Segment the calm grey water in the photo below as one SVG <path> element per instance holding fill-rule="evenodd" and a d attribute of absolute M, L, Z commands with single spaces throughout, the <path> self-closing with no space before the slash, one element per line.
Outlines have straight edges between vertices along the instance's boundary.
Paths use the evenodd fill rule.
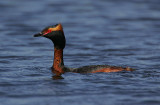
<path fill-rule="evenodd" d="M 160 103 L 160 23 L 160 0 L 78 0 L 46 0 L 42 1 L 36 0 L 1 0 L 0 3 L 0 105 L 159 105 Z M 101 73 L 87 74 L 68 73 L 64 74 L 62 80 L 52 80 L 52 74 L 50 70 L 53 58 L 53 45 L 48 39 L 42 38 L 35 38 L 31 36 L 40 31 L 46 26 L 55 24 L 57 23 L 62 23 L 67 40 L 67 44 L 64 53 L 64 61 L 66 66 L 71 67 L 78 67 L 86 65 L 103 64 L 122 66 L 129 66 L 134 68 L 137 70 L 133 72 Z"/>

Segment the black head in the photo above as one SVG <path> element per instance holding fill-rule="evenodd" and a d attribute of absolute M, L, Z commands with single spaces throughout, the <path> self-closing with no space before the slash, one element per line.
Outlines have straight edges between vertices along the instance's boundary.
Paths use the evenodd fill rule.
<path fill-rule="evenodd" d="M 47 27 L 44 29 L 39 33 L 34 35 L 34 37 L 37 37 L 42 36 L 47 38 L 51 40 L 53 41 L 51 42 L 53 42 L 55 47 L 61 49 L 63 49 L 65 46 L 65 38 L 62 26 L 61 24 L 55 24 L 57 25 Z"/>

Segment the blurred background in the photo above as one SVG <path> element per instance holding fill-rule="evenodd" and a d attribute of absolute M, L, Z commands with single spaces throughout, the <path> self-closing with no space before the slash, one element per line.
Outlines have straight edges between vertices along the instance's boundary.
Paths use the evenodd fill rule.
<path fill-rule="evenodd" d="M 160 48 L 159 44 L 160 36 L 160 0 L 82 0 L 78 1 L 72 0 L 46 0 L 42 1 L 36 0 L 1 0 L 0 3 L 0 70 L 0 105 L 62 105 L 113 105 L 117 104 L 122 105 L 160 105 L 160 73 L 159 69 L 160 65 Z M 53 60 L 53 47 L 52 42 L 44 38 L 34 38 L 33 35 L 39 32 L 47 26 L 54 25 L 60 22 L 63 26 L 66 39 L 66 47 L 64 50 L 64 62 L 67 67 L 78 67 L 88 65 L 102 64 L 133 67 L 137 70 L 133 72 L 103 73 L 85 74 L 67 73 L 63 75 L 64 79 L 60 80 L 52 80 L 52 74 L 50 70 Z"/>

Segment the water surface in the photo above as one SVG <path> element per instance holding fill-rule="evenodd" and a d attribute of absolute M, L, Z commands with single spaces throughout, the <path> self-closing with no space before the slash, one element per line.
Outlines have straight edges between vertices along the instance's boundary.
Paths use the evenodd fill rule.
<path fill-rule="evenodd" d="M 160 0 L 152 0 L 148 1 L 144 0 L 99 0 L 95 1 L 89 0 L 78 1 L 70 0 L 47 0 L 43 1 L 33 0 L 1 0 L 0 3 L 0 37 L 0 105 L 79 105 L 156 105 L 160 105 L 160 73 L 159 69 L 160 65 L 160 48 L 159 44 L 160 40 Z M 41 30 L 46 26 L 58 23 L 62 23 L 67 41 L 66 47 L 64 51 L 64 62 L 67 67 L 78 67 L 87 65 L 102 64 L 134 67 L 137 71 L 131 72 L 103 73 L 87 74 L 65 73 L 62 80 L 52 80 L 52 74 L 50 70 L 53 61 L 53 45 L 48 39 L 42 38 L 34 38 L 33 35 Z"/>

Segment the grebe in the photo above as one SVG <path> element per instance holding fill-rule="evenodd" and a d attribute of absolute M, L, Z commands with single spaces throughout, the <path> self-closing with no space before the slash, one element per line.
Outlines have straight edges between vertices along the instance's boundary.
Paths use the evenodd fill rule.
<path fill-rule="evenodd" d="M 69 68 L 64 66 L 63 57 L 63 49 L 65 48 L 65 44 L 66 42 L 62 26 L 61 24 L 57 24 L 52 26 L 47 27 L 44 29 L 39 33 L 34 35 L 34 37 L 38 37 L 41 36 L 45 37 L 49 39 L 53 42 L 54 46 L 54 59 L 52 68 L 52 72 L 56 74 L 58 76 L 59 76 L 64 73 L 67 72 L 84 73 L 88 73 L 105 72 L 116 72 L 124 70 L 129 71 L 130 71 L 134 70 L 128 67 L 120 67 L 105 65 L 95 65 L 85 66 L 78 68 Z"/>

